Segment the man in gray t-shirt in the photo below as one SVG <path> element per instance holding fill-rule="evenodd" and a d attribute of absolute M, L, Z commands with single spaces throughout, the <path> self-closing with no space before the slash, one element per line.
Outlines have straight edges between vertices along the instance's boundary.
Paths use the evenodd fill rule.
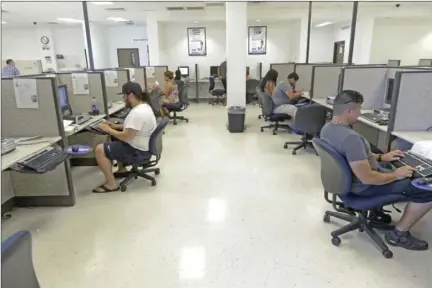
<path fill-rule="evenodd" d="M 432 192 L 427 191 L 413 186 L 410 179 L 413 175 L 414 169 L 408 166 L 403 166 L 393 171 L 389 170 L 385 171 L 377 162 L 390 162 L 400 159 L 404 154 L 400 151 L 393 151 L 383 155 L 373 154 L 367 141 L 361 135 L 354 131 L 351 127 L 357 120 L 361 112 L 361 106 L 363 102 L 363 97 L 359 92 L 351 90 L 345 90 L 338 94 L 334 101 L 333 113 L 333 117 L 332 121 L 324 126 L 321 132 L 320 137 L 341 154 L 345 157 L 349 164 L 353 174 L 353 180 L 351 192 L 363 197 L 373 197 L 377 195 L 403 195 L 408 203 L 410 202 L 406 207 L 402 218 L 392 231 L 385 235 L 385 238 L 390 245 L 402 247 L 411 250 L 424 250 L 428 249 L 428 242 L 420 240 L 411 235 L 409 231 L 426 213 L 432 209 Z"/>
<path fill-rule="evenodd" d="M 293 72 L 288 75 L 288 82 L 284 82 L 277 85 L 274 90 L 272 97 L 275 107 L 273 112 L 279 114 L 286 114 L 290 116 L 294 116 L 297 110 L 296 104 L 298 99 L 301 95 L 301 92 L 295 91 L 294 87 L 299 78 L 297 73 Z"/>

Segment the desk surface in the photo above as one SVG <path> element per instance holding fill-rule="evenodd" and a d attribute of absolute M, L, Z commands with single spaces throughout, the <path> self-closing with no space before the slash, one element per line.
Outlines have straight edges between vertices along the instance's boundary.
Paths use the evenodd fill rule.
<path fill-rule="evenodd" d="M 36 153 L 44 149 L 61 140 L 61 136 L 56 136 L 54 137 L 45 137 L 34 140 L 28 141 L 28 143 L 35 142 L 37 144 L 18 145 L 14 151 L 1 156 L 2 162 L 2 171 L 10 167 L 14 164 L 26 158 L 31 155 Z"/>
<path fill-rule="evenodd" d="M 108 109 L 109 115 L 111 115 L 121 110 L 125 107 L 125 103 L 122 101 L 118 101 L 120 102 L 115 102 L 113 103 L 111 108 Z"/>
<path fill-rule="evenodd" d="M 393 131 L 392 134 L 393 135 L 404 140 L 414 144 L 415 143 L 421 141 L 432 141 L 432 131 Z"/>
<path fill-rule="evenodd" d="M 67 136 L 70 136 L 78 132 L 83 130 L 88 126 L 101 119 L 105 118 L 106 115 L 104 114 L 99 114 L 101 115 L 94 116 L 89 120 L 85 122 L 80 125 L 71 125 L 67 127 L 73 127 L 73 131 L 66 129 L 65 130 Z"/>

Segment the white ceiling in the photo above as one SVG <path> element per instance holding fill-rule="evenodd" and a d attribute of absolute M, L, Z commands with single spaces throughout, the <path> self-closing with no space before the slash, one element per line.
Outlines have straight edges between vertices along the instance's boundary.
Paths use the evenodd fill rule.
<path fill-rule="evenodd" d="M 88 10 L 90 21 L 98 23 L 117 25 L 126 25 L 122 23 L 116 23 L 106 18 L 111 17 L 121 17 L 139 24 L 145 25 L 147 18 L 151 15 L 163 22 L 224 21 L 225 15 L 225 9 L 221 1 L 218 7 L 216 2 L 209 3 L 203 2 L 178 2 L 116 2 L 112 5 L 96 5 L 88 2 Z M 73 2 L 57 1 L 55 2 L 3 2 L 5 13 L 2 13 L 2 21 L 6 21 L 8 26 L 32 26 L 34 21 L 41 25 L 51 22 L 60 22 L 56 18 L 70 18 L 83 20 L 82 2 Z M 359 6 L 359 16 L 366 15 L 371 17 L 388 18 L 398 17 L 411 18 L 416 21 L 423 17 L 428 18 L 432 15 L 432 2 L 414 3 L 403 3 L 399 9 L 395 7 L 396 2 L 374 2 L 361 2 Z M 307 14 L 308 8 L 308 2 L 264 2 L 260 3 L 248 3 L 248 16 L 251 21 L 259 20 L 269 22 L 282 21 L 299 18 Z M 314 23 L 322 21 L 342 22 L 351 19 L 352 2 L 314 2 L 312 18 Z M 184 10 L 168 11 L 167 7 L 184 7 Z M 202 7 L 205 9 L 199 11 L 187 10 L 192 7 Z M 123 8 L 123 11 L 106 11 L 114 8 Z"/>

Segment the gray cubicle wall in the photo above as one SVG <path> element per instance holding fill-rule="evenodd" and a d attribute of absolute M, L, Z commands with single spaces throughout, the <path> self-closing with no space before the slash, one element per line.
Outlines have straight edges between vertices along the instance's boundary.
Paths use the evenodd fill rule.
<path fill-rule="evenodd" d="M 294 72 L 295 67 L 295 63 L 274 63 L 270 64 L 270 69 L 273 69 L 277 71 L 279 75 L 278 77 L 278 81 L 285 81 L 287 77 L 290 73 Z M 263 78 L 267 72 L 266 70 L 263 74 Z"/>
<path fill-rule="evenodd" d="M 168 70 L 168 66 L 163 65 L 160 66 L 148 66 L 142 67 L 145 68 L 146 89 L 148 90 L 151 89 L 151 88 L 155 81 L 158 81 L 159 84 L 161 89 L 163 89 L 165 82 L 164 73 Z"/>
<path fill-rule="evenodd" d="M 432 71 L 422 70 L 424 71 L 408 71 L 396 72 L 392 100 L 392 109 L 389 124 L 389 131 L 426 131 L 432 129 Z"/>
<path fill-rule="evenodd" d="M 312 83 L 310 93 L 311 98 L 316 99 L 324 99 L 328 96 L 336 96 L 338 92 L 340 83 L 339 82 L 342 69 L 345 65 L 319 65 L 313 66 L 312 75 Z"/>
<path fill-rule="evenodd" d="M 296 84 L 294 88 L 306 91 L 310 91 L 312 86 L 312 77 L 313 67 L 318 65 L 320 64 L 295 64 L 295 72 L 299 75 L 299 79 Z M 285 78 L 288 76 L 286 74 Z"/>
<path fill-rule="evenodd" d="M 90 72 L 64 73 L 58 73 L 57 76 L 59 84 L 67 85 L 68 99 L 74 114 L 87 113 L 91 111 L 92 103 L 92 97 L 95 97 L 97 105 L 102 112 L 108 115 L 108 108 L 105 83 L 103 72 L 95 71 Z M 72 74 L 79 74 L 84 73 L 88 74 L 88 78 L 89 88 L 90 94 L 74 94 L 73 90 L 72 81 Z"/>
<path fill-rule="evenodd" d="M 104 82 L 105 84 L 106 96 L 107 102 L 117 102 L 122 100 L 122 85 L 130 80 L 129 70 L 128 69 L 118 68 L 114 68 L 116 69 L 111 69 L 97 70 L 95 70 L 99 72 L 101 71 L 103 72 L 103 76 L 105 80 Z M 116 71 L 117 73 L 117 86 L 113 87 L 108 87 L 106 84 L 107 82 L 105 76 L 105 71 Z"/>
<path fill-rule="evenodd" d="M 145 84 L 146 86 L 145 79 L 145 69 L 141 67 L 135 68 L 134 66 L 133 69 L 135 69 L 135 82 L 139 84 L 143 88 L 141 89 L 145 89 Z M 131 79 L 130 75 L 131 76 L 129 72 L 129 79 L 130 77 Z"/>
<path fill-rule="evenodd" d="M 350 66 L 342 68 L 342 90 L 354 90 L 359 92 L 364 96 L 363 109 L 383 108 L 385 97 L 385 91 L 387 83 L 387 67 L 379 66 Z"/>
<path fill-rule="evenodd" d="M 13 83 L 13 78 L 8 78 L 2 79 L 2 137 L 36 136 L 51 137 L 59 136 L 60 140 L 58 144 L 52 144 L 62 149 L 67 144 L 67 140 L 64 129 L 61 112 L 60 104 L 57 97 L 57 84 L 55 78 L 47 77 L 38 78 L 30 77 L 26 77 L 32 79 L 36 79 L 38 101 L 40 106 L 35 109 L 27 109 L 17 108 Z M 10 182 L 7 186 L 13 187 L 15 204 L 18 206 L 70 206 L 75 204 L 75 197 L 73 188 L 70 164 L 68 160 L 53 170 L 44 174 L 38 174 L 20 173 L 13 171 L 7 171 Z M 20 153 L 19 148 L 11 153 Z"/>

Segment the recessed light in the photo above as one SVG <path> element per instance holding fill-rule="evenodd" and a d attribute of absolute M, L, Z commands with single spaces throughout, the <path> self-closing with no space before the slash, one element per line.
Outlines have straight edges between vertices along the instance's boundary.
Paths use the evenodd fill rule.
<path fill-rule="evenodd" d="M 106 19 L 111 20 L 117 22 L 128 22 L 129 20 L 119 17 L 109 17 Z"/>
<path fill-rule="evenodd" d="M 316 25 L 315 27 L 322 27 L 327 26 L 333 24 L 333 22 L 323 22 L 321 23 Z"/>
<path fill-rule="evenodd" d="M 100 1 L 102 2 L 91 2 L 92 4 L 99 5 L 112 5 L 115 3 L 111 2 L 104 2 Z"/>
<path fill-rule="evenodd" d="M 255 20 L 258 22 L 260 22 L 260 20 Z"/>
<path fill-rule="evenodd" d="M 8 22 L 2 21 L 2 24 L 6 24 Z"/>
<path fill-rule="evenodd" d="M 82 23 L 83 21 L 78 19 L 68 18 L 57 18 L 58 21 L 73 23 Z"/>
<path fill-rule="evenodd" d="M 198 23 L 198 21 L 193 21 L 193 23 Z"/>

